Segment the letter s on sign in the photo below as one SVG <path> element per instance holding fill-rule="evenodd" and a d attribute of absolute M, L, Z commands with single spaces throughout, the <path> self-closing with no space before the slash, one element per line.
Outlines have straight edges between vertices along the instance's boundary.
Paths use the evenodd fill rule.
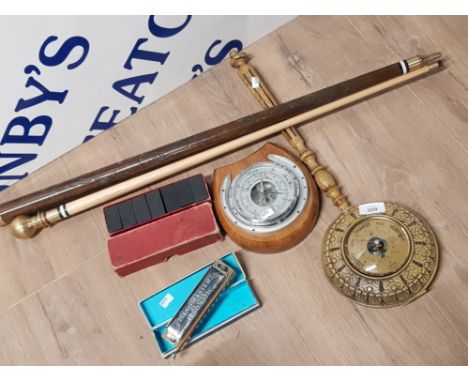
<path fill-rule="evenodd" d="M 74 62 L 68 65 L 67 69 L 72 70 L 80 66 L 87 56 L 89 51 L 89 44 L 88 40 L 83 37 L 77 36 L 72 37 L 66 40 L 60 47 L 57 52 L 53 55 L 46 55 L 45 51 L 48 45 L 54 41 L 58 40 L 58 36 L 49 36 L 42 45 L 39 52 L 39 59 L 41 63 L 47 66 L 57 66 L 63 63 L 68 57 L 73 50 L 77 47 L 81 47 L 83 51 L 80 57 Z"/>
<path fill-rule="evenodd" d="M 213 66 L 219 63 L 228 55 L 231 50 L 235 49 L 240 52 L 243 48 L 243 45 L 241 41 L 237 40 L 232 40 L 225 44 L 222 48 L 219 53 L 213 56 L 211 54 L 214 48 L 223 42 L 220 40 L 215 40 L 211 46 L 208 49 L 205 55 L 205 61 L 207 65 Z"/>

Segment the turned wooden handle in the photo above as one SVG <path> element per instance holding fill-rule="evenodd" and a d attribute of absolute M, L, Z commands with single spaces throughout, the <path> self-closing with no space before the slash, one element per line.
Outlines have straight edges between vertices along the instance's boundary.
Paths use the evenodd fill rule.
<path fill-rule="evenodd" d="M 345 196 L 341 191 L 332 173 L 318 163 L 316 156 L 316 152 L 307 146 L 303 138 L 298 131 L 296 127 L 292 126 L 282 131 L 282 134 L 286 139 L 289 144 L 298 154 L 300 159 L 307 167 L 313 176 L 320 190 L 342 211 L 347 210 L 350 206 Z M 278 104 L 276 100 L 256 69 L 249 63 L 250 57 L 244 52 L 231 52 L 231 65 L 238 70 L 239 76 L 244 83 L 260 104 L 265 108 L 272 108 Z"/>

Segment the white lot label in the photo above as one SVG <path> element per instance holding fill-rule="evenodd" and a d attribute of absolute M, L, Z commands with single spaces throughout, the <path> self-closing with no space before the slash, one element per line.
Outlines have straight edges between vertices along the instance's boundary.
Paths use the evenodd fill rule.
<path fill-rule="evenodd" d="M 376 202 L 374 203 L 370 203 L 359 205 L 359 211 L 361 215 L 366 215 L 380 213 L 384 213 L 385 211 L 385 203 L 383 202 Z"/>
<path fill-rule="evenodd" d="M 254 89 L 259 87 L 260 85 L 260 81 L 258 77 L 252 77 L 251 80 L 251 84 Z"/>
<path fill-rule="evenodd" d="M 167 308 L 174 299 L 174 297 L 169 293 L 168 292 L 160 302 L 159 304 L 165 309 Z"/>

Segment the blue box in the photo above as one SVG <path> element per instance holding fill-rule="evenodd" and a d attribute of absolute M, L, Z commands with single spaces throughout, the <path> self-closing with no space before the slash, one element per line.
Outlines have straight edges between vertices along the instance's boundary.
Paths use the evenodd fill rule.
<path fill-rule="evenodd" d="M 234 270 L 234 275 L 229 285 L 220 295 L 202 321 L 197 327 L 187 345 L 199 340 L 260 306 L 259 302 L 254 293 L 239 262 L 235 253 L 229 253 L 220 259 Z M 177 312 L 212 264 L 211 263 L 150 296 L 139 303 L 141 309 L 155 337 L 161 355 L 165 358 L 173 354 L 175 350 L 173 345 L 162 337 L 168 323 Z"/>

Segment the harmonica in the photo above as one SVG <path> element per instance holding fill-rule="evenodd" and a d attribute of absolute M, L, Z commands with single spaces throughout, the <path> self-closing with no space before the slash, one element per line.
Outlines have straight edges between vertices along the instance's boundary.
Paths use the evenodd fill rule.
<path fill-rule="evenodd" d="M 181 350 L 190 338 L 196 328 L 216 299 L 229 283 L 234 273 L 233 269 L 221 261 L 217 259 L 209 269 L 184 303 L 169 323 L 163 335 L 165 339 L 172 343 L 177 351 Z"/>

